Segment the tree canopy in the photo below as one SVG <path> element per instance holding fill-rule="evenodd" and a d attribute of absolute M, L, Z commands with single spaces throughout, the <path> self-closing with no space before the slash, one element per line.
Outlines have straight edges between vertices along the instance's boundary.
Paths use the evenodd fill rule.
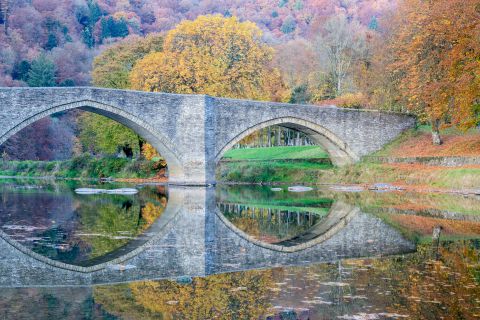
<path fill-rule="evenodd" d="M 132 36 L 108 48 L 95 58 L 93 65 L 92 77 L 92 81 L 95 86 L 120 89 L 127 89 L 131 87 L 129 78 L 129 74 L 135 63 L 149 53 L 161 51 L 163 46 L 163 36 L 156 34 L 151 34 L 144 38 L 137 36 Z"/>
<path fill-rule="evenodd" d="M 388 67 L 398 85 L 399 96 L 402 102 L 412 111 L 431 122 L 435 133 L 441 123 L 457 125 L 461 128 L 468 129 L 478 124 L 480 120 L 479 104 L 480 92 L 480 13 L 478 1 L 472 0 L 442 0 L 436 1 L 404 0 L 400 6 L 395 28 L 390 40 L 390 52 L 395 57 Z M 442 143 L 437 135 L 433 142 Z"/>
<path fill-rule="evenodd" d="M 132 88 L 147 91 L 183 93 L 197 93 L 236 98 L 246 98 L 262 100 L 281 100 L 284 90 L 279 71 L 272 66 L 273 49 L 262 41 L 262 32 L 256 25 L 250 22 L 240 22 L 234 17 L 226 18 L 219 15 L 199 16 L 195 21 L 184 21 L 166 35 L 163 51 L 149 54 L 137 63 L 132 70 L 130 77 Z"/>

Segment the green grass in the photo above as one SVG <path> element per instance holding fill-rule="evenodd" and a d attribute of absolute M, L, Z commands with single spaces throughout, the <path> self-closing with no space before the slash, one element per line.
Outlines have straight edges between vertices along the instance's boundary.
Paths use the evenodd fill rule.
<path fill-rule="evenodd" d="M 233 149 L 228 151 L 224 156 L 225 159 L 234 160 L 269 160 L 292 159 L 306 159 L 329 158 L 328 153 L 319 146 L 293 146 L 289 147 L 279 147 L 257 148 Z"/>
<path fill-rule="evenodd" d="M 230 182 L 268 183 L 276 182 L 291 183 L 295 182 L 314 183 L 318 182 L 322 171 L 332 168 L 332 164 L 322 164 L 305 161 L 285 162 L 281 161 L 269 160 L 267 161 L 260 161 L 228 162 L 220 163 L 217 168 L 217 178 L 219 181 Z"/>

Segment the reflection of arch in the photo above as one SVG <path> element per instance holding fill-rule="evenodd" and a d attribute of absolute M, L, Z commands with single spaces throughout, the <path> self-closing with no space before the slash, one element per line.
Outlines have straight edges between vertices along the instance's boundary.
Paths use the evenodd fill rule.
<path fill-rule="evenodd" d="M 73 102 L 54 106 L 46 110 L 28 118 L 4 134 L 0 139 L 0 144 L 2 144 L 17 132 L 41 119 L 56 113 L 77 108 L 104 116 L 116 121 L 126 126 L 134 131 L 151 144 L 158 150 L 165 159 L 167 163 L 169 171 L 169 178 L 173 181 L 183 181 L 184 175 L 183 165 L 179 156 L 181 153 L 177 151 L 173 143 L 169 141 L 166 137 L 157 131 L 147 123 L 131 114 L 112 106 L 88 100 Z"/>
<path fill-rule="evenodd" d="M 323 242 L 330 238 L 344 228 L 354 216 L 361 212 L 358 208 L 347 204 L 343 202 L 337 201 L 332 206 L 327 216 L 316 225 L 303 234 L 288 240 L 283 241 L 279 243 L 273 244 L 263 242 L 251 236 L 238 228 L 223 215 L 218 207 L 216 209 L 216 214 L 227 227 L 243 239 L 260 247 L 281 252 L 287 252 L 291 253 L 307 249 Z"/>
<path fill-rule="evenodd" d="M 184 194 L 179 192 L 169 192 L 167 206 L 161 216 L 137 239 L 132 240 L 125 245 L 106 255 L 93 260 L 88 263 L 96 263 L 92 265 L 82 266 L 74 265 L 51 259 L 35 252 L 13 239 L 0 229 L 0 238 L 19 251 L 28 256 L 47 265 L 60 269 L 84 273 L 88 273 L 104 269 L 111 265 L 121 264 L 133 258 L 150 247 L 152 243 L 164 237 L 171 229 L 175 218 L 182 208 L 185 200 Z M 150 234 L 152 236 L 145 237 Z"/>
<path fill-rule="evenodd" d="M 275 125 L 279 125 L 304 132 L 310 136 L 316 143 L 324 148 L 329 154 L 333 164 L 341 166 L 359 160 L 359 157 L 349 148 L 347 144 L 330 131 L 322 126 L 309 121 L 293 117 L 282 117 L 263 122 L 249 128 L 238 135 L 224 146 L 216 156 L 216 163 L 218 163 L 225 153 L 241 140 L 253 133 L 264 128 Z"/>

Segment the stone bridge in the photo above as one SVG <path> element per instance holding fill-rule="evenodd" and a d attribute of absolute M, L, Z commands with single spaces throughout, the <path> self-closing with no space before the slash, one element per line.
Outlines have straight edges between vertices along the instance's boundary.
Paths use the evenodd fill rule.
<path fill-rule="evenodd" d="M 96 261 L 91 261 L 86 266 L 76 266 L 52 260 L 29 249 L 0 231 L 0 287 L 73 286 L 79 286 L 172 278 L 187 276 L 202 276 L 237 271 L 338 261 L 342 259 L 407 253 L 415 250 L 414 244 L 403 237 L 399 232 L 374 215 L 362 212 L 359 208 L 340 201 L 334 204 L 325 220 L 312 230 L 313 238 L 294 246 L 284 247 L 261 242 L 238 229 L 219 212 L 214 188 L 172 186 L 166 210 L 146 232 L 148 236 L 144 239 L 134 240 L 121 249 Z"/>
<path fill-rule="evenodd" d="M 327 150 L 334 164 L 341 165 L 357 161 L 363 156 L 376 151 L 399 135 L 403 131 L 415 125 L 415 118 L 411 115 L 339 108 L 332 106 L 299 105 L 219 98 L 202 95 L 184 95 L 79 87 L 73 88 L 0 88 L 0 143 L 4 142 L 15 133 L 42 118 L 58 112 L 78 108 L 106 116 L 123 124 L 132 129 L 155 147 L 166 160 L 169 167 L 169 182 L 173 184 L 204 185 L 215 183 L 215 168 L 224 153 L 246 136 L 260 129 L 273 125 L 279 125 L 297 129 L 311 135 L 312 139 Z"/>

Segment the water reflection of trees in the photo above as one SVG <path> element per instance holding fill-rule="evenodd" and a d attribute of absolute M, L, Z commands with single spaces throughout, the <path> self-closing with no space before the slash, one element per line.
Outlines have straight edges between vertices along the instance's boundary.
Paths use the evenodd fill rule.
<path fill-rule="evenodd" d="M 272 296 L 270 289 L 273 285 L 272 271 L 249 271 L 240 273 L 215 275 L 204 278 L 185 279 L 188 281 L 148 281 L 116 286 L 98 287 L 94 289 L 94 296 L 96 303 L 101 304 L 104 309 L 117 317 L 136 319 L 257 319 L 266 314 L 271 306 L 269 302 Z"/>
<path fill-rule="evenodd" d="M 136 196 L 112 195 L 77 195 L 72 190 L 83 185 L 79 181 L 25 180 L 1 180 L 0 185 L 0 193 L 2 206 L 0 210 L 4 213 L 0 219 L 0 225 L 12 225 L 16 228 L 4 229 L 15 239 L 20 239 L 24 245 L 30 248 L 35 252 L 52 259 L 74 264 L 102 256 L 123 246 L 141 234 L 153 224 L 163 213 L 167 204 L 167 191 L 164 186 L 145 186 Z"/>
<path fill-rule="evenodd" d="M 311 301 L 319 296 L 319 292 L 323 292 L 321 307 L 309 306 L 312 313 L 327 319 L 348 315 L 352 318 L 358 317 L 361 313 L 374 313 L 379 318 L 383 318 L 380 314 L 402 315 L 414 319 L 472 319 L 480 310 L 478 302 L 480 295 L 480 242 L 461 241 L 442 244 L 439 249 L 440 259 L 436 260 L 435 246 L 429 245 L 419 245 L 417 254 L 379 259 L 358 259 L 344 261 L 341 269 L 334 265 L 321 265 L 304 268 L 291 268 L 289 278 L 298 279 L 294 286 L 302 282 L 305 286 L 301 293 L 303 300 Z M 281 299 L 298 304 L 299 296 L 288 292 L 283 292 Z"/>
<path fill-rule="evenodd" d="M 324 264 L 256 271 L 250 271 L 208 276 L 204 278 L 180 278 L 176 281 L 163 280 L 84 288 L 21 288 L 0 290 L 0 318 L 29 319 L 33 317 L 41 319 L 88 319 L 92 318 L 153 319 L 265 319 L 269 314 L 275 319 L 300 319 L 335 319 L 341 317 L 351 319 L 380 319 L 406 316 L 410 319 L 474 319 L 480 310 L 478 302 L 480 295 L 480 240 L 442 243 L 439 249 L 439 259 L 435 260 L 436 248 L 431 245 L 420 245 L 417 253 L 387 258 L 346 260 L 339 263 Z"/>
<path fill-rule="evenodd" d="M 264 242 L 270 243 L 274 243 L 289 239 L 305 232 L 313 226 L 320 222 L 328 213 L 330 207 L 320 208 L 312 208 L 292 207 L 258 207 L 245 204 L 223 203 L 216 203 L 221 213 L 233 224 L 242 231 Z"/>
<path fill-rule="evenodd" d="M 82 243 L 88 250 L 88 258 L 90 259 L 102 256 L 123 246 L 146 230 L 165 211 L 167 200 L 165 194 L 154 192 L 142 192 L 137 199 L 126 196 L 116 196 L 105 198 L 100 196 L 97 200 L 84 203 L 78 208 L 77 212 L 80 222 L 78 233 Z"/>
<path fill-rule="evenodd" d="M 334 200 L 318 192 L 294 193 L 285 190 L 279 191 L 272 191 L 271 187 L 265 186 L 218 186 L 217 191 L 217 206 L 223 216 L 239 229 L 263 242 L 272 243 L 280 242 L 297 236 L 304 233 L 317 224 L 328 215 Z"/>

